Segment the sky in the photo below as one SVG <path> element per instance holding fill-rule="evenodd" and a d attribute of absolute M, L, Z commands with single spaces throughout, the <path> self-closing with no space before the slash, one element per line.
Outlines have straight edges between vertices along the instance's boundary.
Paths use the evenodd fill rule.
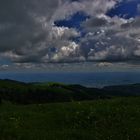
<path fill-rule="evenodd" d="M 36 69 L 43 70 L 47 69 L 51 71 L 55 69 L 62 68 L 66 67 L 67 70 L 78 70 L 82 69 L 86 71 L 88 69 L 108 68 L 108 69 L 112 70 L 116 67 L 120 69 L 125 66 L 127 71 L 130 67 L 139 68 L 140 62 L 140 0 L 19 0 L 1 0 L 0 9 L 0 70 L 22 70 L 27 69 L 32 70 Z"/>

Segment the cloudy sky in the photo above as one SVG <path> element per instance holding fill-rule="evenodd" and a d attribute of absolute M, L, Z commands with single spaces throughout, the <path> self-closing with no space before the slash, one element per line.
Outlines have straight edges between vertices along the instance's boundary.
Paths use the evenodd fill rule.
<path fill-rule="evenodd" d="M 58 63 L 60 67 L 65 65 L 70 69 L 76 66 L 86 69 L 92 65 L 95 67 L 105 67 L 107 66 L 112 67 L 119 64 L 118 68 L 126 65 L 127 68 L 136 65 L 139 67 L 140 57 L 140 0 L 1 0 L 0 7 L 0 70 L 21 69 L 33 69 L 37 68 L 44 69 L 48 67 L 58 69 Z"/>

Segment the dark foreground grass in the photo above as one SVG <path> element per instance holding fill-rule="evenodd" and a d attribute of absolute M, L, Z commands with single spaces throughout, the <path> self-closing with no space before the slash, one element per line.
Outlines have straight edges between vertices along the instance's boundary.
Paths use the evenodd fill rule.
<path fill-rule="evenodd" d="M 29 105 L 25 106 L 19 105 L 13 105 L 9 103 L 3 103 L 0 107 L 0 140 L 87 140 L 85 139 L 92 140 L 140 140 L 140 97 L 129 97 L 127 98 L 122 98 L 107 100 L 103 100 L 83 102 L 61 103 L 56 104 L 34 105 Z"/>

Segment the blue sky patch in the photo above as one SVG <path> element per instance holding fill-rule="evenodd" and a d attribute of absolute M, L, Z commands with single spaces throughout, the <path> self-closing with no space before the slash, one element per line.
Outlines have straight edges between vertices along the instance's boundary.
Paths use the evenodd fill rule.
<path fill-rule="evenodd" d="M 62 27 L 75 28 L 78 30 L 81 30 L 81 23 L 90 17 L 82 12 L 78 12 L 73 15 L 68 19 L 55 21 L 55 23 L 54 24 L 59 27 Z"/>
<path fill-rule="evenodd" d="M 118 3 L 118 5 L 114 8 L 107 12 L 107 15 L 111 17 L 117 16 L 128 19 L 134 17 L 138 16 L 139 15 L 137 7 L 139 3 L 140 5 L 140 1 L 139 0 L 136 0 L 128 2 L 124 1 L 120 3 Z"/>

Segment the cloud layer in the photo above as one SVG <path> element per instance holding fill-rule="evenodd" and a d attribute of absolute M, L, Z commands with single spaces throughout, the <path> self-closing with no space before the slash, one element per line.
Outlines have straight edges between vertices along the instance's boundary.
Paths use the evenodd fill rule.
<path fill-rule="evenodd" d="M 19 0 L 15 0 L 11 1 L 7 0 L 2 0 L 0 7 L 0 54 L 1 62 L 5 60 L 13 64 L 32 63 L 41 63 L 66 62 L 101 61 L 115 62 L 117 61 L 121 62 L 136 61 L 138 62 L 140 59 L 140 17 L 136 16 L 128 19 L 117 16 L 110 17 L 107 13 L 112 9 L 118 6 L 123 1 L 119 0 Z M 62 20 L 67 20 L 73 15 L 78 12 L 82 12 L 89 17 L 83 22 L 81 22 L 80 29 L 74 28 L 65 27 L 63 26 L 59 27 L 55 25 L 55 21 Z M 139 3 L 136 8 L 139 14 L 140 8 Z M 126 2 L 130 2 L 130 0 L 126 0 Z"/>

